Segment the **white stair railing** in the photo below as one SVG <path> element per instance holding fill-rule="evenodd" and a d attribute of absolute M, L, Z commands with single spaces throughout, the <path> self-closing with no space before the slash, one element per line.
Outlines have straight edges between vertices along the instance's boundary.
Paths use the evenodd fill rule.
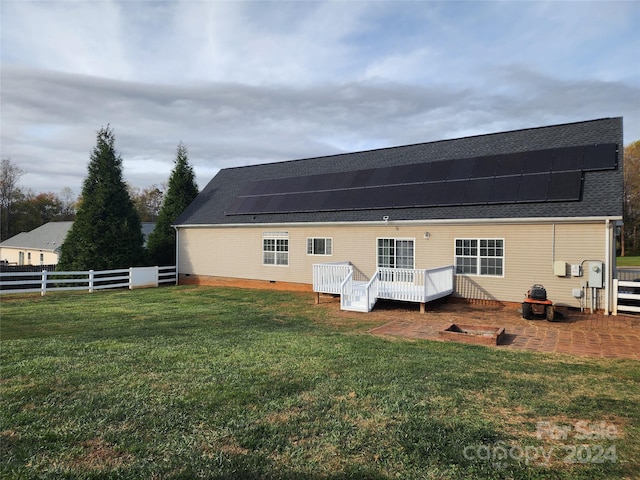
<path fill-rule="evenodd" d="M 340 293 L 341 309 L 347 309 L 351 304 L 352 297 L 353 293 L 353 271 L 351 270 L 344 279 L 341 284 L 340 289 Z"/>
<path fill-rule="evenodd" d="M 379 291 L 379 274 L 377 270 L 366 286 L 367 310 L 369 313 L 373 308 L 378 299 Z"/>

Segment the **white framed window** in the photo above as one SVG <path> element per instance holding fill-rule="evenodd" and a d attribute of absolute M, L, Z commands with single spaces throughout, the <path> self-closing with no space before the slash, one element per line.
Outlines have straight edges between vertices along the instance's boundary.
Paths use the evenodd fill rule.
<path fill-rule="evenodd" d="M 317 255 L 328 256 L 332 255 L 332 238 L 307 238 L 307 255 Z"/>
<path fill-rule="evenodd" d="M 288 232 L 263 232 L 262 248 L 263 250 L 263 265 L 288 266 L 289 264 L 289 245 Z"/>
<path fill-rule="evenodd" d="M 378 238 L 377 241 L 377 265 L 381 268 L 400 268 L 413 269 L 415 264 L 415 258 L 414 239 Z"/>
<path fill-rule="evenodd" d="M 455 262 L 456 274 L 492 276 L 504 276 L 504 239 L 455 239 Z"/>

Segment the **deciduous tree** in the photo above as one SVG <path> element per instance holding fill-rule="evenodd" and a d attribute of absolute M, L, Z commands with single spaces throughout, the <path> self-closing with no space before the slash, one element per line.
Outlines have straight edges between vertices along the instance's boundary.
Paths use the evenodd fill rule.
<path fill-rule="evenodd" d="M 14 235 L 12 227 L 13 216 L 15 204 L 22 194 L 18 185 L 19 179 L 23 176 L 24 172 L 8 158 L 5 158 L 0 161 L 0 241 L 4 240 Z"/>
<path fill-rule="evenodd" d="M 624 186 L 625 190 L 624 203 L 624 207 L 625 217 L 624 222 L 622 255 L 638 255 L 640 252 L 640 244 L 639 240 L 640 232 L 640 139 L 628 145 L 624 150 Z"/>

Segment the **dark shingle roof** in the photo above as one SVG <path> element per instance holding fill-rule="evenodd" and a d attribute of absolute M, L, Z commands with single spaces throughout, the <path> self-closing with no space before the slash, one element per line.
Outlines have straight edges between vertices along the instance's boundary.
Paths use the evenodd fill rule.
<path fill-rule="evenodd" d="M 386 214 L 396 220 L 559 217 L 622 216 L 623 205 L 622 140 L 622 118 L 606 118 L 596 120 L 513 131 L 337 155 L 224 169 L 218 173 L 176 221 L 176 225 L 197 225 L 257 223 L 377 221 Z M 353 171 L 394 166 L 525 152 L 557 148 L 594 145 L 612 143 L 618 145 L 618 167 L 614 169 L 583 172 L 581 201 L 543 202 L 421 207 L 365 210 L 346 210 L 246 215 L 231 215 L 227 214 L 238 195 L 244 191 L 249 183 L 254 181 Z"/>

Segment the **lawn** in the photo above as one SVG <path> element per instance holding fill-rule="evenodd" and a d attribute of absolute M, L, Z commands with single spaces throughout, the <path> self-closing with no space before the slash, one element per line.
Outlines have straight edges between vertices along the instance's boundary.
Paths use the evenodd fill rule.
<path fill-rule="evenodd" d="M 640 267 L 640 257 L 638 256 L 627 256 L 623 257 L 617 257 L 616 262 L 617 266 L 635 266 Z"/>
<path fill-rule="evenodd" d="M 365 333 L 375 325 L 364 313 L 345 317 L 326 307 L 313 305 L 311 294 L 200 287 L 167 287 L 159 289 L 1 298 L 0 448 L 2 478 L 140 478 L 389 479 L 393 478 L 456 479 L 599 479 L 635 478 L 640 468 L 640 362 L 565 356 L 438 342 L 382 339 Z"/>

